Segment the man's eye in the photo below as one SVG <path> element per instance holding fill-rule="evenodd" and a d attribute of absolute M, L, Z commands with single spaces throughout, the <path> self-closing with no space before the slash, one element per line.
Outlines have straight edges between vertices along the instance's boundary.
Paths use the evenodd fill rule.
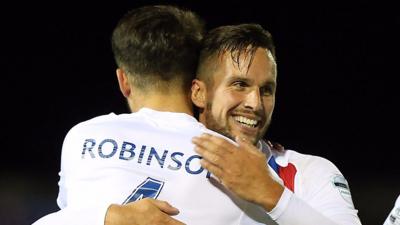
<path fill-rule="evenodd" d="M 239 88 L 243 88 L 248 86 L 246 82 L 240 81 L 234 81 L 232 85 Z"/>
<path fill-rule="evenodd" d="M 274 92 L 272 87 L 264 87 L 260 89 L 260 94 L 263 96 L 268 96 L 273 94 L 273 92 Z"/>

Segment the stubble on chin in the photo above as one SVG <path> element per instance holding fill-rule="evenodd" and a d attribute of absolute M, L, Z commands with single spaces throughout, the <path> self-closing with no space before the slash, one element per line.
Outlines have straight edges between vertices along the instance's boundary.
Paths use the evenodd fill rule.
<path fill-rule="evenodd" d="M 208 102 L 204 112 L 205 114 L 205 126 L 209 129 L 221 134 L 229 138 L 234 141 L 236 139 L 229 126 L 229 124 L 226 124 L 226 126 L 221 125 L 213 116 L 212 113 L 212 103 Z M 252 142 L 252 144 L 257 145 L 258 141 L 263 137 L 268 129 L 270 123 L 267 120 L 267 124 L 265 128 L 263 129 L 262 134 L 257 135 L 256 137 L 250 137 L 252 138 L 243 137 L 248 140 Z"/>
<path fill-rule="evenodd" d="M 229 128 L 218 123 L 216 119 L 213 116 L 211 110 L 212 112 L 212 103 L 210 102 L 208 102 L 205 109 L 204 114 L 205 112 L 205 124 L 207 128 L 225 136 L 229 138 L 234 141 L 235 141 L 235 137 L 233 136 L 229 130 Z"/>

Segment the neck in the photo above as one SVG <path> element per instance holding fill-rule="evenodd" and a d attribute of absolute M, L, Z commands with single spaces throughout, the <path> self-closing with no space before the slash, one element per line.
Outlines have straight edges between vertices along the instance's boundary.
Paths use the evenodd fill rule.
<path fill-rule="evenodd" d="M 147 94 L 136 93 L 128 98 L 129 105 L 132 112 L 136 112 L 144 107 L 159 111 L 185 113 L 189 115 L 193 116 L 193 107 L 188 94 L 182 92 L 158 93 Z"/>

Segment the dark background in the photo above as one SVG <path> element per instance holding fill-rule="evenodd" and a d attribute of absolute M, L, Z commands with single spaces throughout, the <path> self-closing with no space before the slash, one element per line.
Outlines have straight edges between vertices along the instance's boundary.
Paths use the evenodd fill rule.
<path fill-rule="evenodd" d="M 125 101 L 118 88 L 110 45 L 110 35 L 119 18 L 129 9 L 146 4 L 159 3 L 171 3 L 191 9 L 205 19 L 208 29 L 221 25 L 249 22 L 259 23 L 271 32 L 274 37 L 277 49 L 278 67 L 278 84 L 277 102 L 272 125 L 268 134 L 269 138 L 299 152 L 325 157 L 338 166 L 349 182 L 355 204 L 363 224 L 382 224 L 400 192 L 398 141 L 398 94 L 400 22 L 400 14 L 394 6 L 381 1 L 369 4 L 361 1 L 357 2 L 306 3 L 241 1 L 236 2 L 142 1 L 97 3 L 83 5 L 77 3 L 15 4 L 0 8 L 2 65 L 1 70 L 2 121 L 1 144 L 0 216 L 1 224 L 29 224 L 48 213 L 57 210 L 56 200 L 60 152 L 64 136 L 74 124 L 101 114 L 128 112 Z"/>

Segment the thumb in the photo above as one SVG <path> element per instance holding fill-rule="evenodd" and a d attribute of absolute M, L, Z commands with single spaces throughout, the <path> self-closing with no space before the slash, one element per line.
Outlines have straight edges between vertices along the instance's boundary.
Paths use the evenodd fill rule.
<path fill-rule="evenodd" d="M 160 210 L 169 215 L 175 215 L 179 214 L 179 210 L 171 205 L 166 201 L 162 201 L 153 199 L 152 200 L 155 206 L 159 208 Z"/>

